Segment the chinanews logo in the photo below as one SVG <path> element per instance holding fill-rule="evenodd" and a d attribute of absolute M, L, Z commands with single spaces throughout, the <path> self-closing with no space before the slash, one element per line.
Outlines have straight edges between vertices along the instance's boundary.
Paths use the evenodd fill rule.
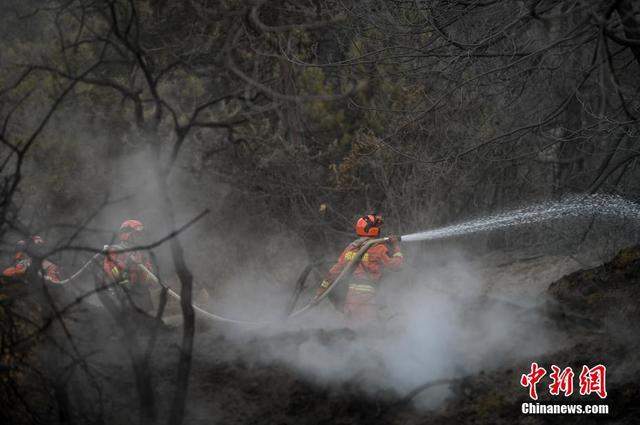
<path fill-rule="evenodd" d="M 527 390 L 529 398 L 534 401 L 538 401 L 539 391 L 545 391 L 543 384 L 549 383 L 545 388 L 552 397 L 568 397 L 575 393 L 581 396 L 595 395 L 602 400 L 607 399 L 606 380 L 606 366 L 599 364 L 592 367 L 583 365 L 577 377 L 577 387 L 575 387 L 576 374 L 570 366 L 562 368 L 554 364 L 550 366 L 550 373 L 536 362 L 531 362 L 529 373 L 522 373 L 519 384 Z M 545 404 L 529 402 L 524 402 L 521 409 L 523 414 L 609 414 L 609 408 L 608 404 Z"/>

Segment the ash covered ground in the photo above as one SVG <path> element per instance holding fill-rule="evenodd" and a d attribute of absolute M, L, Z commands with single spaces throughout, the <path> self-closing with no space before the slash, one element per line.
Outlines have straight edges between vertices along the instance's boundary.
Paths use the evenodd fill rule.
<path fill-rule="evenodd" d="M 640 314 L 638 303 L 640 272 L 640 246 L 620 251 L 611 261 L 588 269 L 567 257 L 508 258 L 497 254 L 486 256 L 469 267 L 480 273 L 480 290 L 471 295 L 441 288 L 432 287 L 429 296 L 448 309 L 455 309 L 458 320 L 441 334 L 428 322 L 404 322 L 390 317 L 382 327 L 358 333 L 322 314 L 332 308 L 324 304 L 312 319 L 296 324 L 238 329 L 237 325 L 222 325 L 199 319 L 190 382 L 185 423 L 342 424 L 368 423 L 393 424 L 521 423 L 526 424 L 567 423 L 637 423 L 640 395 L 638 341 L 634 328 Z M 138 416 L 136 382 L 122 337 L 113 326 L 99 326 L 100 322 L 113 320 L 94 305 L 81 305 L 66 321 L 75 334 L 79 352 L 87 353 L 93 373 L 107 378 L 100 395 L 107 423 L 129 423 Z M 538 385 L 539 403 L 609 404 L 609 415 L 522 415 L 520 404 L 529 401 L 527 390 L 519 384 L 521 374 L 527 373 L 532 360 L 546 367 L 555 364 L 579 370 L 582 365 L 607 364 L 607 400 L 594 396 L 550 397 L 544 380 Z M 179 324 L 171 315 L 159 332 L 150 372 L 157 400 L 171 399 L 181 336 Z M 83 409 L 88 419 L 97 408 L 96 394 L 84 380 L 70 376 L 72 393 L 85 395 L 87 404 L 76 411 L 80 420 Z M 443 314 L 447 322 L 454 318 L 426 303 L 423 308 L 433 310 L 423 318 L 435 320 L 438 328 L 446 325 L 433 318 Z M 427 343 L 407 328 L 412 326 L 423 330 Z M 158 405 L 158 418 L 168 414 L 169 405 Z M 512 324 L 496 323 L 496 318 L 511 318 Z M 412 377 L 408 377 L 401 365 L 409 366 Z"/>

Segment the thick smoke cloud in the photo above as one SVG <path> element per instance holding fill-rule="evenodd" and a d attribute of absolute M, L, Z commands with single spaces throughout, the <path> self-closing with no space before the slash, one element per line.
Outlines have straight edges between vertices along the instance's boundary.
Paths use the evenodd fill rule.
<path fill-rule="evenodd" d="M 340 314 L 326 302 L 305 316 L 287 322 L 251 328 L 233 326 L 225 328 L 224 335 L 245 347 L 237 357 L 265 364 L 275 363 L 285 365 L 318 385 L 339 388 L 347 384 L 371 396 L 387 393 L 401 395 L 426 382 L 447 378 L 459 378 L 484 370 L 490 370 L 511 361 L 537 357 L 554 345 L 554 333 L 538 315 L 526 310 L 533 305 L 522 305 L 488 298 L 488 282 L 481 280 L 481 263 L 466 263 L 463 256 L 448 251 L 449 260 L 432 260 L 430 265 L 410 264 L 403 273 L 390 275 L 378 299 L 381 315 L 385 320 L 378 327 L 351 332 Z M 279 299 L 263 295 L 259 300 L 242 297 L 216 300 L 216 304 L 236 304 L 227 312 L 238 315 L 258 307 L 264 313 L 265 305 L 272 306 L 272 313 L 263 315 L 264 320 L 276 317 L 282 306 Z M 431 407 L 447 393 L 447 386 L 430 391 L 422 407 Z M 208 335 L 202 335 L 204 342 Z"/>

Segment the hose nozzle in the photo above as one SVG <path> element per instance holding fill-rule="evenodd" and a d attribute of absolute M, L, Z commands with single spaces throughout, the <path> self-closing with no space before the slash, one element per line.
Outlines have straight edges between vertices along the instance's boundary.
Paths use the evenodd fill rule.
<path fill-rule="evenodd" d="M 378 239 L 377 239 L 373 241 L 377 243 L 381 242 L 383 243 L 387 242 L 391 242 L 393 240 L 394 240 L 398 242 L 402 241 L 401 236 L 397 235 L 399 236 L 393 235 L 395 236 L 388 236 Z"/>

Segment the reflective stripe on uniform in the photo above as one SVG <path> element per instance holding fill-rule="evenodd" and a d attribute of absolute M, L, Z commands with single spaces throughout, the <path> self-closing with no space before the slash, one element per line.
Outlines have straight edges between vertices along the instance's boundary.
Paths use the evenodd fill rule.
<path fill-rule="evenodd" d="M 374 293 L 377 291 L 376 290 L 373 286 L 365 284 L 349 284 L 349 290 L 353 290 L 359 292 L 369 292 Z"/>
<path fill-rule="evenodd" d="M 393 254 L 393 257 L 403 257 L 403 254 L 401 252 L 397 252 Z"/>
<path fill-rule="evenodd" d="M 352 251 L 348 251 L 350 252 L 345 253 L 344 258 L 347 261 L 352 261 L 355 257 L 357 253 L 358 252 Z M 368 262 L 369 260 L 369 254 L 367 253 L 365 253 L 362 257 L 361 261 L 364 262 Z"/>

